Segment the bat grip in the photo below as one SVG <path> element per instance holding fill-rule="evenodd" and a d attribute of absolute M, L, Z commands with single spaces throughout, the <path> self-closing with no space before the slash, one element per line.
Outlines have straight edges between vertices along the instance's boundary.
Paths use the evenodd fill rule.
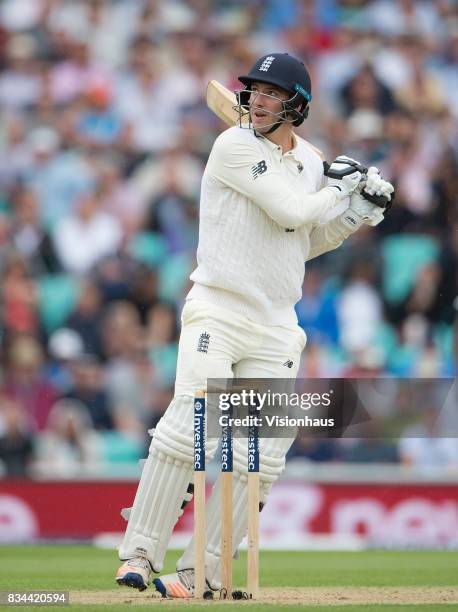
<path fill-rule="evenodd" d="M 391 199 L 389 201 L 387 197 L 382 195 L 370 194 L 366 193 L 364 190 L 360 193 L 366 200 L 379 207 L 385 210 L 389 210 L 391 208 L 394 198 L 394 191 L 391 195 Z"/>
<path fill-rule="evenodd" d="M 385 210 L 389 210 L 391 208 L 394 197 L 394 192 L 391 196 L 391 199 L 389 200 L 384 196 L 372 195 L 362 190 L 361 194 L 363 198 L 375 205 Z M 323 161 L 324 172 L 325 176 L 329 176 L 333 178 L 339 178 L 338 176 L 333 174 L 334 173 L 329 173 L 330 165 L 327 161 Z M 360 164 L 354 164 L 355 171 L 358 171 L 365 175 L 367 174 L 368 168 Z"/>

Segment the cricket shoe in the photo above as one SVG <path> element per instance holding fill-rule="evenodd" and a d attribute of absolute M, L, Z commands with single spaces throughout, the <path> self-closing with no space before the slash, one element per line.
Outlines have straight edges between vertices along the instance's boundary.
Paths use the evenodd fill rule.
<path fill-rule="evenodd" d="M 162 576 L 152 581 L 158 591 L 161 593 L 162 597 L 179 598 L 190 598 L 194 597 L 194 569 L 185 569 L 180 571 Z"/>
<path fill-rule="evenodd" d="M 116 576 L 116 582 L 120 585 L 136 588 L 140 591 L 144 590 L 149 586 L 151 571 L 152 571 L 151 566 L 147 558 L 143 556 L 138 556 L 124 562 L 122 566 L 118 570 Z"/>

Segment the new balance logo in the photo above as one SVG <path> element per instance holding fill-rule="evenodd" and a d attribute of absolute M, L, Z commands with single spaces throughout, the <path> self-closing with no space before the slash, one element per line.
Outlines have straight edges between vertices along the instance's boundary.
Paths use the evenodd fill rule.
<path fill-rule="evenodd" d="M 207 353 L 209 344 L 210 336 L 207 332 L 203 332 L 200 336 L 198 341 L 197 350 L 198 352 Z"/>
<path fill-rule="evenodd" d="M 267 72 L 269 69 L 272 63 L 275 59 L 275 57 L 271 56 L 269 56 L 265 58 L 260 67 L 259 70 Z"/>
<path fill-rule="evenodd" d="M 253 179 L 256 179 L 259 175 L 264 173 L 267 169 L 267 166 L 265 160 L 263 160 L 258 163 L 252 166 L 251 168 L 253 176 Z"/>
<path fill-rule="evenodd" d="M 345 218 L 348 222 L 354 226 L 358 225 L 357 224 L 354 218 L 348 215 Z"/>
<path fill-rule="evenodd" d="M 291 228 L 285 228 L 285 232 L 288 233 L 295 232 L 295 229 Z"/>
<path fill-rule="evenodd" d="M 297 165 L 298 173 L 300 174 L 303 170 L 303 164 L 300 162 L 299 161 Z"/>
<path fill-rule="evenodd" d="M 294 364 L 293 361 L 288 359 L 284 364 L 283 362 L 283 365 L 289 368 L 292 368 Z"/>

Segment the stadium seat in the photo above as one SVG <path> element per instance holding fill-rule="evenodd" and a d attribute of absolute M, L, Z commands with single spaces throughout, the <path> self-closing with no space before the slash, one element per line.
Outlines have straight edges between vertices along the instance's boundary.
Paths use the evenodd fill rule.
<path fill-rule="evenodd" d="M 383 242 L 382 248 L 383 266 L 383 293 L 388 302 L 395 304 L 400 302 L 407 296 L 415 281 L 418 271 L 425 265 L 437 260 L 439 252 L 437 241 L 426 235 L 411 235 L 397 235 L 386 238 Z"/>
<path fill-rule="evenodd" d="M 79 284 L 75 277 L 63 274 L 61 275 L 48 275 L 38 278 L 39 305 L 40 319 L 48 333 L 56 329 L 62 325 L 75 306 L 78 298 Z"/>
<path fill-rule="evenodd" d="M 192 270 L 191 263 L 189 257 L 183 254 L 171 255 L 161 266 L 159 273 L 159 291 L 161 300 L 171 302 L 175 302 L 179 301 L 183 295 L 190 274 Z"/>
<path fill-rule="evenodd" d="M 128 248 L 129 252 L 134 258 L 152 268 L 154 268 L 160 264 L 167 254 L 167 246 L 166 241 L 160 234 L 152 232 L 143 232 L 134 236 L 130 242 Z"/>

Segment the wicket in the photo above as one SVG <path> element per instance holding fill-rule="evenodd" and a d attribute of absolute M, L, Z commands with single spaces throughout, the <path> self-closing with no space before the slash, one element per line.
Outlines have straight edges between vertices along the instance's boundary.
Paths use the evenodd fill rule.
<path fill-rule="evenodd" d="M 207 589 L 205 575 L 206 524 L 205 519 L 205 473 L 206 409 L 205 391 L 199 390 L 195 393 L 194 406 L 194 530 L 195 552 L 195 599 L 203 599 Z M 233 446 L 232 429 L 229 424 L 222 429 L 221 452 L 221 505 L 222 509 L 221 520 L 221 598 L 232 597 L 232 556 L 233 497 L 232 488 L 233 460 Z M 247 562 L 247 589 L 249 599 L 256 599 L 259 595 L 259 447 L 258 429 L 252 425 L 248 432 L 248 539 Z"/>
<path fill-rule="evenodd" d="M 194 529 L 195 551 L 195 598 L 202 598 L 206 589 L 205 574 L 205 553 L 206 541 L 205 532 L 206 528 L 205 509 L 205 436 L 205 393 L 202 391 L 197 391 L 194 402 Z"/>

